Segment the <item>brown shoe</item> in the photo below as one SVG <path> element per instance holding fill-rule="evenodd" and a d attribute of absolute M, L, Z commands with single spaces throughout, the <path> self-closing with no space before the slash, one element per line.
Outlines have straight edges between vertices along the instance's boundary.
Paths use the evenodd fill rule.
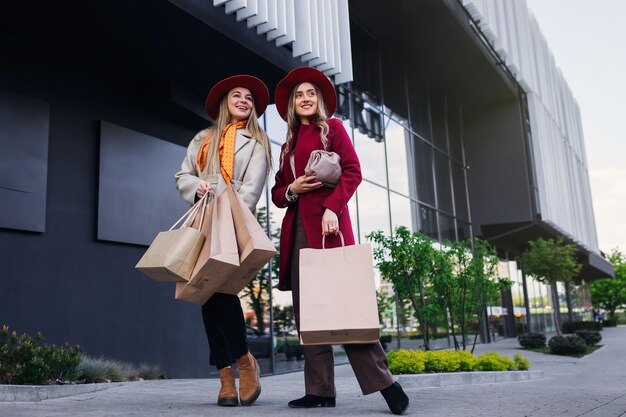
<path fill-rule="evenodd" d="M 221 385 L 220 390 L 218 394 L 218 406 L 238 406 L 238 399 L 236 387 L 235 382 L 235 371 L 232 367 L 227 367 L 219 370 L 219 374 Z"/>
<path fill-rule="evenodd" d="M 260 369 L 256 360 L 250 352 L 235 361 L 239 371 L 239 393 L 240 401 L 243 406 L 247 406 L 252 405 L 261 393 L 261 388 L 259 379 Z"/>

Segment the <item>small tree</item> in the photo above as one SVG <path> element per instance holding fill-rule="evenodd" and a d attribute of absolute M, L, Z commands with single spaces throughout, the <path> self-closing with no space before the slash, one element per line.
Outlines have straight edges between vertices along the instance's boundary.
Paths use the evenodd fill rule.
<path fill-rule="evenodd" d="M 521 256 L 522 269 L 528 274 L 533 275 L 539 282 L 550 284 L 553 308 L 553 314 L 557 335 L 561 335 L 561 327 L 559 317 L 559 311 L 560 305 L 557 290 L 557 282 L 566 282 L 571 281 L 579 272 L 582 266 L 576 261 L 575 256 L 577 250 L 575 246 L 571 244 L 565 244 L 560 237 L 555 240 L 551 239 L 545 240 L 541 238 L 529 242 L 529 247 Z"/>
<path fill-rule="evenodd" d="M 381 230 L 368 234 L 367 238 L 378 245 L 374 250 L 374 258 L 383 279 L 392 283 L 395 291 L 401 301 L 410 301 L 413 308 L 415 316 L 419 323 L 425 349 L 430 351 L 429 323 L 435 307 L 434 302 L 429 302 L 426 293 L 426 289 L 428 278 L 432 271 L 432 262 L 434 251 L 430 238 L 418 232 L 411 232 L 406 226 L 399 226 L 395 228 L 393 236 L 386 236 Z"/>
<path fill-rule="evenodd" d="M 272 258 L 271 262 L 265 265 L 259 272 L 242 290 L 242 297 L 245 297 L 248 305 L 254 312 L 257 322 L 257 328 L 261 333 L 265 333 L 265 314 L 268 308 L 269 292 L 272 288 L 271 283 L 278 279 L 279 253 Z M 271 222 L 271 217 L 268 219 L 267 209 L 263 207 L 257 211 L 257 220 L 263 229 L 267 231 L 268 220 Z M 280 228 L 278 228 L 271 234 L 270 238 L 275 246 L 279 247 Z"/>
<path fill-rule="evenodd" d="M 609 278 L 593 281 L 590 285 L 590 291 L 592 304 L 596 307 L 606 310 L 610 319 L 615 320 L 615 311 L 619 308 L 626 306 L 626 256 L 615 247 L 609 257 L 609 261 L 613 264 L 615 272 L 615 278 Z"/>
<path fill-rule="evenodd" d="M 498 301 L 500 292 L 510 288 L 511 282 L 507 277 L 496 277 L 496 271 L 498 259 L 494 250 L 487 242 L 479 239 L 470 239 L 462 242 L 447 243 L 445 248 L 435 256 L 432 278 L 433 288 L 440 307 L 446 312 L 456 350 L 467 350 L 469 323 L 474 320 L 479 323 L 484 319 L 485 304 L 492 304 Z M 457 339 L 456 328 L 461 331 L 461 346 Z M 473 352 L 478 338 L 475 334 L 471 351 Z"/>

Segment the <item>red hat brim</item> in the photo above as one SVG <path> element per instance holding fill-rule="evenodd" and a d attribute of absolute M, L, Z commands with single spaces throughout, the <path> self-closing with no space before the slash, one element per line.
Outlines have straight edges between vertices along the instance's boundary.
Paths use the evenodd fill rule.
<path fill-rule="evenodd" d="M 215 121 L 219 113 L 220 103 L 224 95 L 234 88 L 239 87 L 247 88 L 252 94 L 254 98 L 254 106 L 257 117 L 259 117 L 263 114 L 269 103 L 269 90 L 263 81 L 256 77 L 249 75 L 242 74 L 229 77 L 222 80 L 216 84 L 210 91 L 206 100 L 206 109 L 209 116 Z"/>
<path fill-rule="evenodd" d="M 283 120 L 287 121 L 287 109 L 289 98 L 295 87 L 304 82 L 309 82 L 317 86 L 322 94 L 327 113 L 327 117 L 331 118 L 336 109 L 337 100 L 335 88 L 329 78 L 319 70 L 309 67 L 298 67 L 287 74 L 276 86 L 274 97 L 277 111 Z"/>

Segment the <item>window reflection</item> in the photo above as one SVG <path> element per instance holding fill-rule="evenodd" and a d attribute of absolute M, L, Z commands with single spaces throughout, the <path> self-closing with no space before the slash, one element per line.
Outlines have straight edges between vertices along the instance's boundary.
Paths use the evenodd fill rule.
<path fill-rule="evenodd" d="M 439 240 L 436 211 L 430 208 L 423 205 L 419 205 L 420 217 L 420 232 L 424 234 L 437 241 Z"/>
<path fill-rule="evenodd" d="M 455 241 L 456 239 L 455 223 L 453 218 L 449 216 L 439 212 L 439 223 L 441 234 L 441 240 Z"/>
<path fill-rule="evenodd" d="M 435 150 L 435 167 L 436 177 L 435 177 L 437 189 L 438 208 L 449 213 L 453 213 L 452 190 L 450 174 L 449 159 L 441 153 Z"/>
<path fill-rule="evenodd" d="M 433 174 L 432 167 L 433 169 L 432 156 L 433 148 L 427 143 L 418 138 L 414 138 L 414 145 L 415 153 L 414 157 L 415 163 L 415 171 L 417 190 L 417 196 L 419 200 L 430 205 L 435 206 L 435 195 Z"/>
<path fill-rule="evenodd" d="M 390 196 L 390 203 L 392 226 L 392 230 L 401 225 L 405 226 L 411 230 L 415 230 L 413 222 L 413 217 L 411 211 L 411 203 L 410 199 L 395 193 L 391 191 Z"/>
<path fill-rule="evenodd" d="M 354 131 L 355 147 L 360 162 L 363 178 L 367 179 L 382 186 L 386 187 L 387 183 L 385 161 L 386 156 L 384 143 L 375 141 L 357 130 Z"/>
<path fill-rule="evenodd" d="M 386 234 L 390 234 L 389 219 L 389 206 L 388 202 L 387 191 L 383 188 L 363 180 L 357 191 L 358 193 L 358 218 L 360 229 L 361 242 L 366 242 L 365 236 L 371 232 L 381 230 Z"/>
<path fill-rule="evenodd" d="M 403 126 L 395 121 L 386 118 L 387 127 L 385 131 L 385 139 L 387 150 L 388 165 L 390 188 L 408 196 L 409 194 L 409 180 L 407 164 L 407 158 L 411 156 L 407 151 L 407 133 Z"/>

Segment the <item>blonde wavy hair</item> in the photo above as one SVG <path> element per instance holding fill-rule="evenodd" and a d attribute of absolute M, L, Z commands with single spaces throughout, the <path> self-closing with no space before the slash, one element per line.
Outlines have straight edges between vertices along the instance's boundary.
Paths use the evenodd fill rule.
<path fill-rule="evenodd" d="M 220 172 L 219 147 L 220 138 L 223 131 L 230 122 L 231 116 L 228 107 L 228 94 L 225 94 L 220 103 L 218 116 L 216 121 L 208 130 L 208 134 L 209 138 L 218 138 L 218 140 L 210 140 L 208 145 L 205 172 L 213 174 Z M 272 167 L 271 148 L 267 134 L 260 126 L 254 107 L 247 121 L 246 128 L 253 138 L 263 146 L 267 167 L 266 176 Z"/>
<path fill-rule="evenodd" d="M 287 120 L 288 128 L 286 136 L 286 145 L 280 156 L 280 167 L 282 167 L 285 156 L 290 152 L 291 144 L 293 137 L 293 132 L 295 132 L 301 123 L 299 116 L 295 113 L 295 97 L 298 87 L 304 83 L 304 81 L 294 87 L 288 101 L 287 112 Z M 329 131 L 328 120 L 325 102 L 320 89 L 315 84 L 311 83 L 314 86 L 317 97 L 317 113 L 315 119 L 315 124 L 320 131 L 320 139 L 326 151 L 328 147 L 328 140 L 327 136 Z"/>

